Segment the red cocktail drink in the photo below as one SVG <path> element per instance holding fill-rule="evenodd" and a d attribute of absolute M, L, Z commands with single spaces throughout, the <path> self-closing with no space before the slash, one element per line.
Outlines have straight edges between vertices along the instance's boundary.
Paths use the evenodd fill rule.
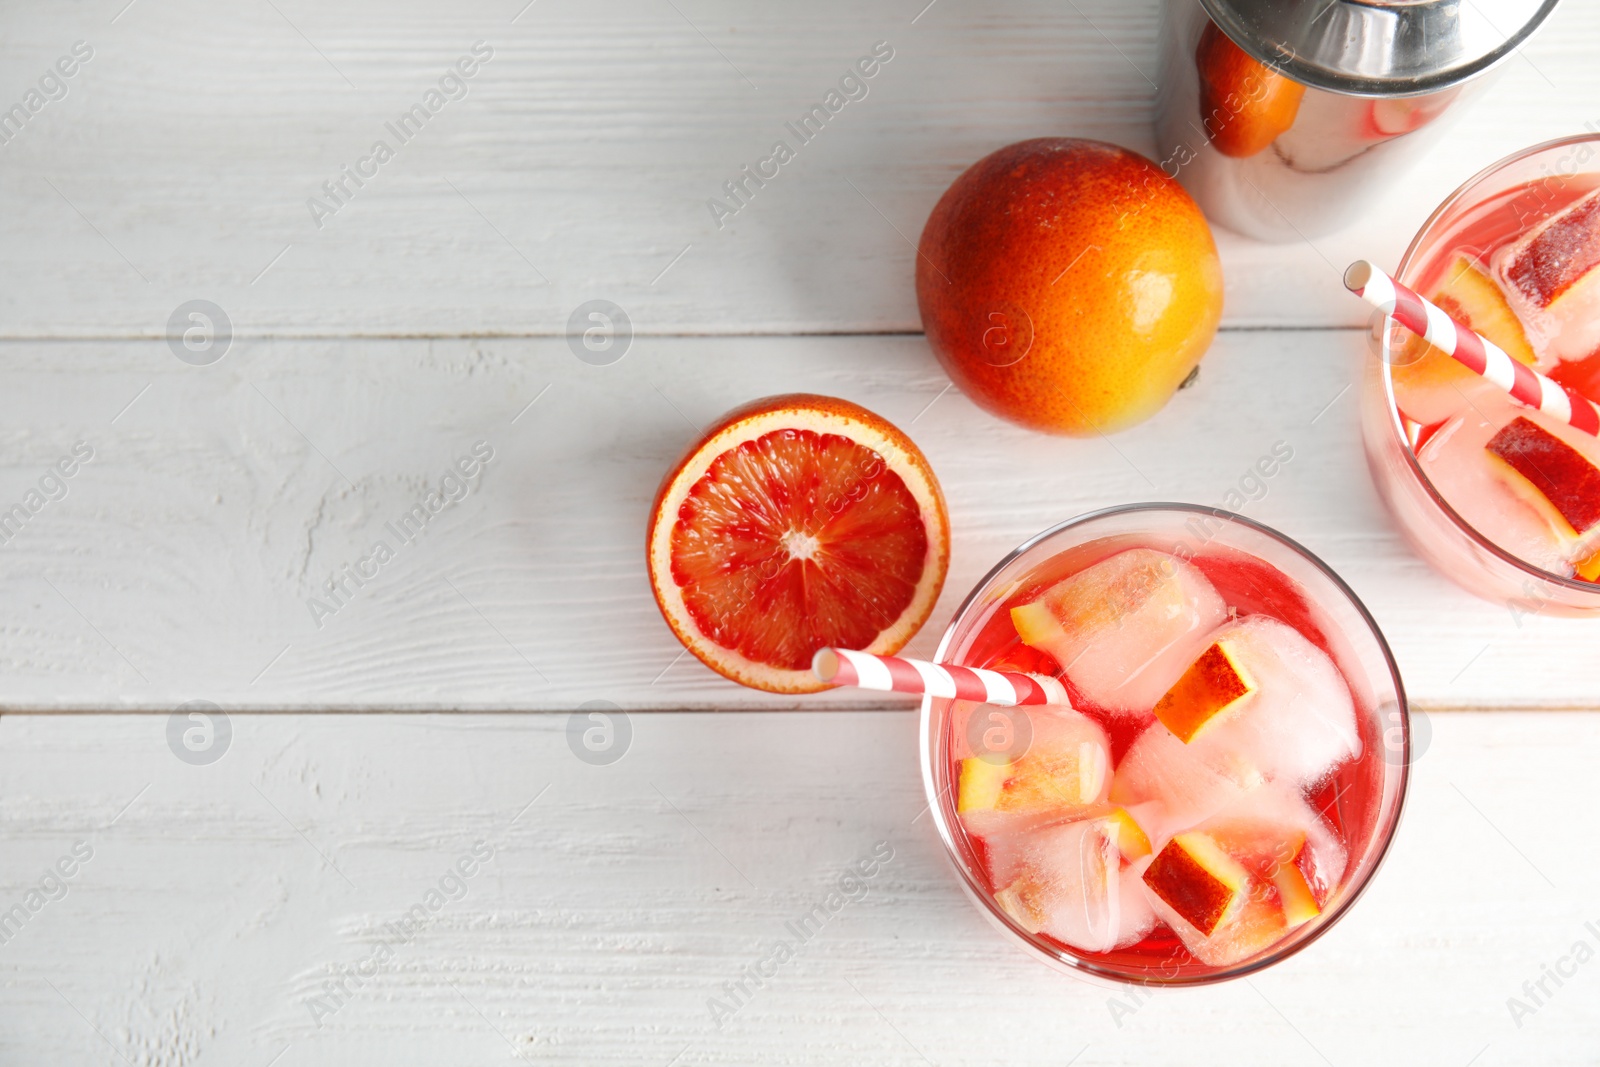
<path fill-rule="evenodd" d="M 924 700 L 924 774 L 936 822 L 970 894 L 995 921 L 1038 956 L 1082 972 L 1131 981 L 1182 985 L 1236 976 L 1282 958 L 1310 941 L 1350 904 L 1373 872 L 1393 831 L 1404 791 L 1409 737 L 1402 686 L 1383 639 L 1353 594 L 1307 551 L 1262 526 L 1213 509 L 1157 504 L 1115 509 L 1072 521 L 1021 547 L 974 590 L 941 643 L 939 661 L 1059 677 L 1073 706 L 1023 709 L 931 698 Z"/>
<path fill-rule="evenodd" d="M 1515 402 L 1500 385 L 1476 376 L 1421 339 L 1394 327 L 1380 337 L 1381 356 L 1366 371 L 1363 417 L 1367 452 L 1378 487 L 1415 547 L 1443 572 L 1478 594 L 1528 609 L 1579 615 L 1600 610 L 1600 440 L 1560 419 Z M 1554 380 L 1577 397 L 1600 401 L 1600 168 L 1600 139 L 1582 137 L 1535 147 L 1492 166 L 1459 189 L 1426 222 L 1399 265 L 1398 279 L 1516 360 Z"/>

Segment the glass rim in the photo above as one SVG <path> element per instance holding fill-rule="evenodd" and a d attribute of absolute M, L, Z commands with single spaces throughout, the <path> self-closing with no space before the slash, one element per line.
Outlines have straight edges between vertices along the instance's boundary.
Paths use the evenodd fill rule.
<path fill-rule="evenodd" d="M 1423 470 L 1401 421 L 1392 378 L 1392 364 L 1388 358 L 1393 317 L 1385 316 L 1379 357 L 1389 425 L 1408 469 L 1431 501 L 1473 544 L 1533 579 L 1593 596 L 1600 596 L 1600 584 L 1548 571 L 1523 559 L 1494 543 L 1479 531 L 1446 500 Z M 1510 166 L 1549 151 L 1585 144 L 1600 146 L 1600 133 L 1588 133 L 1549 140 L 1514 152 L 1481 169 L 1454 189 L 1426 218 L 1396 265 L 1395 278 L 1402 280 L 1418 255 L 1424 238 L 1439 219 L 1462 202 L 1482 183 Z"/>
<path fill-rule="evenodd" d="M 961 602 L 940 639 L 934 661 L 944 663 L 956 631 L 980 597 L 991 589 L 1002 572 L 1025 553 L 1068 532 L 1101 520 L 1144 511 L 1213 516 L 1265 535 L 1299 555 L 1330 580 L 1361 619 L 1378 646 L 1393 685 L 1399 710 L 1402 742 L 1393 810 L 1384 826 L 1375 827 L 1370 864 L 1358 880 L 1352 879 L 1334 911 L 1324 914 L 1313 929 L 1295 943 L 1235 966 L 1218 968 L 1209 973 L 1185 976 L 1136 975 L 1099 963 L 1065 947 L 1057 947 L 1022 929 L 994 902 L 993 893 L 977 880 L 962 859 L 953 830 L 939 803 L 948 786 L 941 788 L 935 782 L 933 719 L 933 696 L 924 694 L 919 709 L 919 751 L 926 801 L 939 837 L 965 891 L 994 922 L 1030 954 L 1052 966 L 1121 984 L 1169 987 L 1205 986 L 1248 976 L 1291 957 L 1321 938 L 1356 904 L 1384 862 L 1398 829 L 1409 786 L 1411 755 L 1410 709 L 1401 675 L 1390 646 L 1373 616 L 1351 587 L 1329 565 L 1307 547 L 1270 526 L 1225 509 L 1187 503 L 1155 501 L 1118 505 L 1087 512 L 1056 524 L 1025 540 L 991 567 Z"/>

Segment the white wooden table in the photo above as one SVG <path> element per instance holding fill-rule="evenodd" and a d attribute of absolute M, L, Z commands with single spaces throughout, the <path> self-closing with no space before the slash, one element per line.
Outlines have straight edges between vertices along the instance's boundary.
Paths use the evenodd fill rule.
<path fill-rule="evenodd" d="M 1228 280 L 1226 322 L 1196 384 L 1153 421 L 1108 442 L 1045 439 L 994 421 L 952 390 L 916 332 L 911 243 L 940 191 L 965 165 L 1001 144 L 1046 133 L 1103 137 L 1149 153 L 1157 13 L 1152 0 L 738 4 L 717 0 L 492 0 L 447 4 L 96 0 L 10 7 L 0 18 L 0 105 L 24 100 L 64 55 L 93 50 L 0 152 L 0 511 L 18 502 L 81 440 L 94 454 L 0 551 L 0 906 L 27 916 L 0 944 L 0 1067 L 376 1064 L 1130 1063 L 1591 1063 L 1600 1061 L 1600 964 L 1570 954 L 1600 948 L 1600 865 L 1587 827 L 1600 795 L 1600 625 L 1515 614 L 1457 591 L 1407 551 L 1374 496 L 1357 441 L 1354 392 L 1365 312 L 1338 288 L 1335 268 L 1361 255 L 1392 263 L 1427 210 L 1474 169 L 1522 145 L 1600 125 L 1600 10 L 1571 0 L 1430 162 L 1362 226 L 1308 245 L 1270 248 L 1218 233 Z M 1002 944 L 961 896 L 924 815 L 909 703 L 843 693 L 794 701 L 734 688 L 681 654 L 647 594 L 641 538 L 655 480 L 699 427 L 737 402 L 791 388 L 837 393 L 872 407 L 912 433 L 943 478 L 956 534 L 946 596 L 911 651 L 927 655 L 962 593 L 1007 549 L 1039 529 L 1087 509 L 1146 498 L 1219 503 L 1256 457 L 1282 439 L 1295 458 L 1245 512 L 1298 537 L 1345 575 L 1385 626 L 1430 733 L 1391 859 L 1357 909 L 1308 952 L 1249 981 L 1137 999 L 1049 972 Z M 895 56 L 815 143 L 720 231 L 704 203 L 880 40 Z M 332 615 L 316 619 L 306 603 L 481 440 L 494 455 L 468 493 Z M 797 956 L 720 1026 L 710 1003 L 880 841 L 895 857 Z M 492 56 L 360 188 L 323 192 L 475 45 Z M 574 308 L 600 298 L 624 308 L 635 335 L 618 363 L 580 362 L 563 335 Z M 181 363 L 166 342 L 168 317 L 194 299 L 220 306 L 234 333 L 220 362 Z M 169 746 L 169 715 L 194 699 L 219 705 L 232 729 L 221 759 L 196 766 Z M 620 761 L 582 762 L 567 741 L 570 713 L 591 700 L 616 705 L 632 732 Z"/>

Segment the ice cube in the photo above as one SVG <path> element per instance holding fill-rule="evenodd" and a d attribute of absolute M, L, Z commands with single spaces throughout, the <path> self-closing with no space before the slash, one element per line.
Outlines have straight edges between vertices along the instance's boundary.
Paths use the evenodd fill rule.
<path fill-rule="evenodd" d="M 1267 615 L 1250 615 L 1227 624 L 1210 635 L 1211 645 L 1223 647 L 1252 687 L 1249 692 L 1204 723 L 1186 744 L 1191 753 L 1219 774 L 1245 785 L 1262 778 L 1304 788 L 1326 777 L 1341 761 L 1358 756 L 1362 749 L 1351 692 L 1331 658 L 1292 627 Z"/>
<path fill-rule="evenodd" d="M 1596 189 L 1529 230 L 1524 236 L 1501 251 L 1496 258 L 1496 274 L 1510 301 L 1525 325 L 1536 350 L 1567 360 L 1581 360 L 1600 348 L 1600 195 L 1600 193 Z"/>
<path fill-rule="evenodd" d="M 1010 885 L 1016 878 L 1023 862 L 1030 832 L 1050 824 L 1041 822 L 1030 827 L 989 826 L 990 833 L 975 834 L 969 818 L 962 815 L 963 824 L 981 841 L 983 848 L 983 866 L 991 887 L 1004 887 Z"/>
<path fill-rule="evenodd" d="M 1147 936 L 1156 926 L 1158 919 L 1148 892 L 1141 879 L 1142 870 L 1134 865 L 1123 866 L 1118 875 L 1120 916 L 1114 948 L 1123 948 L 1136 944 Z"/>
<path fill-rule="evenodd" d="M 1203 647 L 1203 636 L 1226 618 L 1226 606 L 1212 585 L 1197 569 L 1174 556 L 1151 549 L 1137 548 L 1122 551 L 1050 587 L 1032 602 L 1011 609 L 1013 622 L 1024 643 L 1052 654 L 1085 699 L 1114 713 L 1147 712 Z"/>
<path fill-rule="evenodd" d="M 1556 574 L 1571 574 L 1574 540 L 1570 527 L 1528 497 L 1528 489 L 1485 449 L 1492 438 L 1516 418 L 1523 417 L 1568 444 L 1593 463 L 1600 463 L 1600 441 L 1582 434 L 1545 413 L 1520 406 L 1503 395 L 1484 397 L 1429 437 L 1417 453 L 1422 469 L 1439 494 L 1477 531 L 1500 548 L 1533 565 Z"/>
<path fill-rule="evenodd" d="M 1568 559 L 1574 561 L 1580 574 L 1592 580 L 1600 570 L 1600 467 L 1577 446 L 1591 447 L 1594 439 L 1572 430 L 1565 436 L 1573 438 L 1576 444 L 1520 415 L 1495 434 L 1486 447 L 1492 465 L 1516 494 L 1546 519 Z"/>
<path fill-rule="evenodd" d="M 1016 830 L 1045 821 L 1058 821 L 1081 816 L 1103 803 L 1110 785 L 1110 744 L 1104 729 L 1087 716 L 1064 707 L 1000 708 L 977 704 L 972 710 L 963 740 L 972 754 L 961 761 L 957 789 L 957 810 L 970 832 L 983 836 Z M 985 708 L 999 713 L 991 720 L 986 715 Z"/>
<path fill-rule="evenodd" d="M 1264 880 L 1270 880 L 1278 867 L 1293 863 L 1302 872 L 1320 900 L 1325 900 L 1336 888 L 1345 871 L 1347 856 L 1343 843 L 1324 818 L 1309 805 L 1299 791 L 1279 785 L 1267 785 L 1208 820 L 1205 828 L 1233 855 Z"/>
<path fill-rule="evenodd" d="M 1269 948 L 1316 915 L 1331 897 L 1344 873 L 1347 855 L 1334 833 L 1294 790 L 1265 784 L 1237 804 L 1167 842 L 1161 852 L 1131 868 L 1140 872 L 1153 913 L 1168 925 L 1199 960 L 1215 967 L 1236 964 Z"/>
<path fill-rule="evenodd" d="M 1241 774 L 1238 778 L 1225 775 L 1194 752 L 1160 723 L 1151 723 L 1134 742 L 1115 771 L 1109 795 L 1111 803 L 1129 807 L 1158 851 L 1173 834 L 1198 824 L 1236 803 L 1257 780 L 1254 775 Z"/>
<path fill-rule="evenodd" d="M 1007 881 L 995 892 L 996 901 L 1024 930 L 1049 936 L 1069 946 L 1088 952 L 1103 952 L 1139 941 L 1153 927 L 1155 912 L 1132 868 L 1124 868 L 1120 852 L 1107 834 L 1104 819 L 1092 818 L 1033 830 L 1020 838 L 1012 855 Z"/>

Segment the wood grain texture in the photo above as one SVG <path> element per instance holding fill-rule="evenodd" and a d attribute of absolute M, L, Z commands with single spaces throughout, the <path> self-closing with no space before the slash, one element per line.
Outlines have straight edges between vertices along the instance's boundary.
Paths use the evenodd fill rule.
<path fill-rule="evenodd" d="M 1191 386 L 1152 422 L 1110 439 L 1052 439 L 1000 423 L 951 390 L 920 337 L 638 338 L 620 363 L 598 368 L 577 360 L 563 340 L 245 342 L 209 368 L 181 364 L 162 343 L 13 342 L 0 347 L 8 388 L 0 399 L 0 501 L 9 507 L 80 438 L 96 455 L 0 553 L 0 594 L 6 601 L 0 707 L 166 709 L 191 698 L 248 708 L 569 709 L 594 698 L 629 707 L 732 708 L 906 706 L 905 698 L 839 693 L 809 698 L 772 698 L 726 682 L 683 653 L 656 611 L 644 570 L 642 537 L 651 496 L 672 459 L 719 413 L 756 395 L 803 389 L 852 398 L 909 430 L 943 481 L 956 534 L 947 588 L 912 652 L 929 656 L 961 598 L 1000 557 L 1035 532 L 1087 510 L 1140 500 L 1175 499 L 1221 506 L 1258 458 L 1283 441 L 1294 457 L 1243 510 L 1320 553 L 1365 598 L 1392 642 L 1413 698 L 1428 706 L 1580 705 L 1594 700 L 1593 626 L 1585 621 L 1523 616 L 1461 592 L 1422 563 L 1393 531 L 1371 484 L 1357 436 L 1358 390 L 1346 386 L 1366 350 L 1357 331 L 1225 332 Z M 391 531 L 478 440 L 495 451 L 470 493 L 405 545 Z M 342 567 L 363 557 L 381 539 L 396 555 L 331 617 L 308 606 Z"/>
<path fill-rule="evenodd" d="M 225 307 L 241 335 L 559 334 L 580 302 L 601 296 L 627 307 L 641 333 L 915 331 L 911 246 L 938 195 L 967 164 L 1009 142 L 1044 134 L 1100 137 L 1151 154 L 1158 7 L 1154 0 L 1030 0 L 998 6 L 942 0 L 757 5 L 708 0 L 471 0 L 467 3 L 215 4 L 201 0 L 102 1 L 17 8 L 0 20 L 0 101 L 17 101 L 75 40 L 88 41 L 95 56 L 0 154 L 0 336 L 159 336 L 174 306 L 201 297 Z M 1588 59 L 1600 45 L 1600 21 L 1589 4 L 1567 3 L 1459 129 L 1359 227 L 1303 245 L 1262 246 L 1221 233 L 1229 324 L 1355 325 L 1367 312 L 1338 286 L 1336 271 L 1357 257 L 1393 263 L 1426 213 L 1457 183 L 1506 152 L 1600 122 L 1600 72 Z M 880 39 L 896 50 L 869 88 L 720 231 L 706 205 L 741 168 L 768 154 L 774 139 Z M 438 114 L 319 228 L 306 203 L 368 148 L 478 40 L 495 55 Z"/>
<path fill-rule="evenodd" d="M 917 335 L 911 244 L 939 193 L 969 162 L 1010 141 L 1047 134 L 1094 136 L 1150 152 L 1157 13 L 1153 0 L 736 4 L 723 0 L 483 0 L 438 4 L 84 0 L 0 12 L 0 108 L 19 100 L 76 40 L 95 55 L 0 153 L 0 508 L 3 512 L 83 440 L 95 455 L 0 553 L 0 914 L 22 901 L 80 840 L 94 854 L 0 949 L 0 1067 L 307 1067 L 324 1064 L 979 1064 L 1590 1063 L 1600 1037 L 1591 962 L 1517 1025 L 1506 1004 L 1599 925 L 1600 867 L 1576 830 L 1594 805 L 1597 713 L 1538 710 L 1596 704 L 1592 627 L 1476 601 L 1428 570 L 1399 540 L 1374 496 L 1358 446 L 1353 370 L 1366 312 L 1337 286 L 1337 268 L 1359 256 L 1392 263 L 1425 213 L 1456 183 L 1504 152 L 1598 123 L 1600 14 L 1569 2 L 1453 138 L 1361 225 L 1312 245 L 1265 247 L 1222 234 L 1228 322 L 1198 381 L 1152 423 L 1111 440 L 1049 440 L 996 422 L 952 390 Z M 1022 538 L 1085 509 L 1162 497 L 1218 504 L 1261 453 L 1284 440 L 1296 457 L 1245 512 L 1295 535 L 1339 570 L 1375 610 L 1420 704 L 1491 711 L 1437 715 L 1387 867 L 1351 915 L 1307 953 L 1246 983 L 1135 1000 L 1049 971 L 1007 948 L 961 895 L 926 818 L 906 702 L 840 693 L 794 702 L 735 688 L 681 654 L 649 599 L 640 540 L 656 480 L 702 424 L 748 398 L 793 388 L 846 395 L 907 428 L 943 478 L 957 535 L 946 594 L 911 651 L 926 655 L 966 589 Z M 897 51 L 860 100 L 721 231 L 704 203 L 880 39 Z M 477 440 L 495 449 L 483 476 L 319 629 L 306 600 L 422 499 Z M 306 204 L 480 39 L 494 58 L 320 229 Z M 707 1006 L 882 840 L 895 859 L 722 1027 Z M 597 297 L 624 306 L 638 336 L 615 366 L 581 363 L 561 336 L 575 307 Z M 175 307 L 200 297 L 222 305 L 237 336 L 217 365 L 185 366 L 162 340 Z M 231 711 L 232 741 L 220 763 L 188 766 L 168 746 L 169 711 L 198 698 Z M 594 699 L 636 712 L 621 762 L 586 765 L 568 743 L 569 710 Z M 330 1015 L 312 1008 L 442 885 L 451 897 Z M 481 839 L 495 851 L 458 892 L 442 881 Z M 152 711 L 155 715 L 16 716 L 15 709 Z"/>
<path fill-rule="evenodd" d="M 235 716 L 232 749 L 211 767 L 184 766 L 165 747 L 162 720 L 146 716 L 0 718 L 0 839 L 7 857 L 0 902 L 9 907 L 78 839 L 94 849 L 63 898 L 45 905 L 0 951 L 0 1063 L 90 1067 L 145 1065 L 386 1064 L 806 1064 L 1119 1064 L 1590 1063 L 1600 1034 L 1599 963 L 1587 962 L 1517 1027 L 1506 1002 L 1600 925 L 1600 863 L 1561 816 L 1594 808 L 1598 717 L 1591 713 L 1435 715 L 1396 845 L 1368 893 L 1324 939 L 1278 969 L 1212 989 L 1161 992 L 1136 1007 L 1125 993 L 1054 973 L 1006 945 L 962 895 L 923 810 L 911 713 L 634 715 L 632 748 L 610 767 L 584 766 L 567 748 L 564 716 Z M 894 857 L 719 1029 L 707 1004 L 837 885 L 840 872 L 883 841 Z M 308 1000 L 364 959 L 481 839 L 495 854 L 335 1011 L 315 1021 Z"/>

